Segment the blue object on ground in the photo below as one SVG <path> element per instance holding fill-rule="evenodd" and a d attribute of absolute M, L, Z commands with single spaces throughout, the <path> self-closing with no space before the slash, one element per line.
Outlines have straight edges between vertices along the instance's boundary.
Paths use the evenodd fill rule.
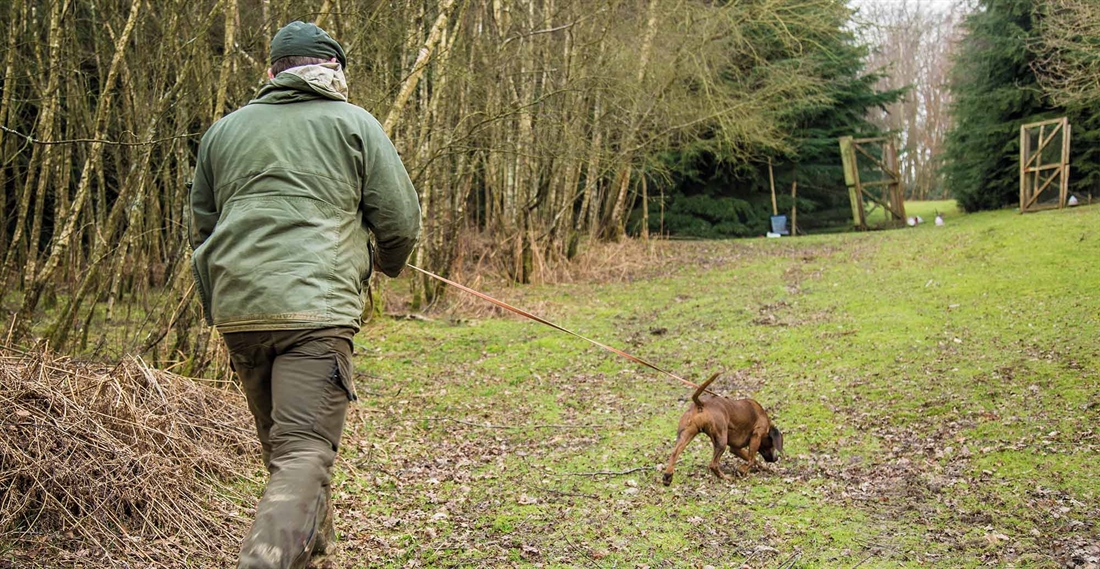
<path fill-rule="evenodd" d="M 789 235 L 789 231 L 787 225 L 787 215 L 774 215 L 770 217 L 771 223 L 771 232 L 781 235 Z"/>

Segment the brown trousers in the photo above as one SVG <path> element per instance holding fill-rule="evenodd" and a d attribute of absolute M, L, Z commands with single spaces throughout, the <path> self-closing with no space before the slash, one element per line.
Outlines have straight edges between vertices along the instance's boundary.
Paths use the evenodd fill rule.
<path fill-rule="evenodd" d="M 233 366 L 239 377 L 256 424 L 264 462 L 271 477 L 258 505 L 255 520 L 243 544 L 238 565 L 240 569 L 297 568 L 306 566 L 316 545 L 327 541 L 325 522 L 330 515 L 329 504 L 331 470 L 342 433 L 348 402 L 355 399 L 351 360 L 354 330 L 349 328 L 325 328 L 308 330 L 237 332 L 224 335 Z"/>

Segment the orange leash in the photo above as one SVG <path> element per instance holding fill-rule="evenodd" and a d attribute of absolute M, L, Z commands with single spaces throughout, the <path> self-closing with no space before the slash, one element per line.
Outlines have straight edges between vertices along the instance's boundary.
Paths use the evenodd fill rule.
<path fill-rule="evenodd" d="M 578 338 L 637 363 L 677 380 L 687 386 L 697 388 L 700 386 L 669 371 L 659 367 L 643 359 L 579 334 L 522 309 L 510 305 L 478 291 L 410 264 L 407 266 L 425 275 L 440 281 L 485 300 L 495 305 Z M 707 388 L 706 392 L 717 395 Z"/>

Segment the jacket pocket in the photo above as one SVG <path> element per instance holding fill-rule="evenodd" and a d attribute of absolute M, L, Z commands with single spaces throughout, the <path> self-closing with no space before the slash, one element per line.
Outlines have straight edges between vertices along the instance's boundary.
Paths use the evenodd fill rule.
<path fill-rule="evenodd" d="M 193 275 L 198 291 L 203 310 L 204 318 L 208 325 L 213 326 L 214 322 L 212 310 L 212 305 L 208 286 L 202 276 L 202 272 L 199 267 L 198 252 L 194 251 L 191 258 L 191 266 Z"/>

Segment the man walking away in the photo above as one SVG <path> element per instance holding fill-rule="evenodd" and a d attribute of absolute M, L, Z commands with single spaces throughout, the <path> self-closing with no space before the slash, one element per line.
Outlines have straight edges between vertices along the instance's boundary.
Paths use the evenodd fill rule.
<path fill-rule="evenodd" d="M 355 399 L 351 358 L 354 336 L 361 324 L 364 289 L 374 266 L 390 277 L 398 277 L 419 234 L 420 210 L 416 193 L 396 150 L 376 119 L 363 109 L 347 102 L 346 59 L 342 46 L 316 25 L 295 21 L 278 31 L 271 42 L 269 81 L 254 100 L 211 126 L 201 141 L 191 193 L 193 266 L 207 321 L 222 333 L 252 412 L 270 478 L 241 551 L 239 568 L 305 568 L 313 552 L 323 553 L 332 538 L 330 495 L 331 470 L 342 432 L 348 402 Z M 377 241 L 376 253 L 368 246 L 371 232 Z"/>

